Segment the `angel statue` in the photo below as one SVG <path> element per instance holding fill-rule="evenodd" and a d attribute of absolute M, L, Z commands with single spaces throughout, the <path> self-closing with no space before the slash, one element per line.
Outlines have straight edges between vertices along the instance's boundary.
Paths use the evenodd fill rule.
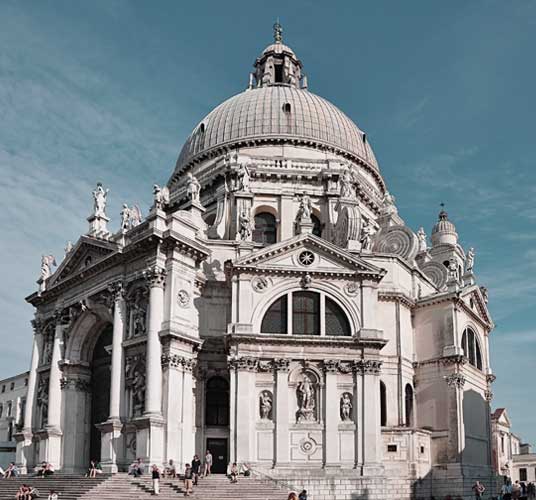
<path fill-rule="evenodd" d="M 201 186 L 199 182 L 196 177 L 195 178 L 191 172 L 189 172 L 188 175 L 187 192 L 190 197 L 192 202 L 200 203 L 200 194 Z"/>
<path fill-rule="evenodd" d="M 157 184 L 154 184 L 153 188 L 154 204 L 155 209 L 161 209 L 168 205 L 170 200 L 169 189 L 165 186 L 161 187 Z"/>
<path fill-rule="evenodd" d="M 130 209 L 127 204 L 123 204 L 123 208 L 121 212 L 121 230 L 126 231 L 134 227 L 135 227 L 141 223 L 142 215 L 139 206 L 135 205 Z"/>
<path fill-rule="evenodd" d="M 466 272 L 470 273 L 471 272 L 473 271 L 475 257 L 475 253 L 476 253 L 473 247 L 471 247 L 468 252 L 466 258 Z"/>
<path fill-rule="evenodd" d="M 43 255 L 41 261 L 41 278 L 43 281 L 50 277 L 52 273 L 52 266 L 56 266 L 57 264 L 54 256 L 52 255 Z"/>
<path fill-rule="evenodd" d="M 96 188 L 93 192 L 94 202 L 94 217 L 106 217 L 105 211 L 107 199 L 107 194 L 108 196 L 109 189 L 103 190 L 102 183 L 98 182 Z"/>
<path fill-rule="evenodd" d="M 142 214 L 141 210 L 138 205 L 133 205 L 133 206 L 130 210 L 130 227 L 134 227 L 138 226 L 141 222 L 143 217 Z"/>

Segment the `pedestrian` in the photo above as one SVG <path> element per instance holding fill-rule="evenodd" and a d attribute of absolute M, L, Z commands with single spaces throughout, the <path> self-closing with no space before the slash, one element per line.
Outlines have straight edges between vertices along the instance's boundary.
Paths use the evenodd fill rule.
<path fill-rule="evenodd" d="M 521 497 L 521 487 L 518 480 L 512 486 L 512 499 L 520 499 Z"/>
<path fill-rule="evenodd" d="M 207 448 L 204 461 L 204 476 L 210 475 L 213 462 L 213 458 L 211 452 Z"/>
<path fill-rule="evenodd" d="M 483 498 L 483 494 L 486 490 L 482 483 L 481 482 L 477 480 L 473 486 L 472 485 L 472 490 L 474 493 L 474 497 L 475 499 L 479 499 Z"/>
<path fill-rule="evenodd" d="M 159 480 L 160 482 L 160 471 L 156 464 L 153 464 L 152 469 L 152 473 L 153 491 L 154 495 L 159 495 L 160 493 Z"/>
<path fill-rule="evenodd" d="M 511 500 L 512 498 L 512 487 L 511 483 L 507 478 L 506 480 L 502 487 L 501 488 L 501 492 L 502 500 Z"/>
<path fill-rule="evenodd" d="M 307 500 L 307 492 L 304 488 L 300 493 L 298 497 L 298 500 Z"/>
<path fill-rule="evenodd" d="M 532 482 L 530 482 L 527 489 L 528 499 L 530 500 L 534 500 L 536 497 L 536 485 Z"/>
<path fill-rule="evenodd" d="M 198 485 L 198 481 L 201 470 L 202 465 L 200 460 L 197 454 L 193 456 L 193 458 L 191 466 L 192 468 L 193 480 L 193 485 L 196 486 Z"/>
<path fill-rule="evenodd" d="M 58 494 L 54 491 L 56 490 L 50 490 L 49 493 L 47 500 L 58 500 Z"/>
<path fill-rule="evenodd" d="M 299 500 L 298 494 L 295 492 L 293 491 L 289 493 L 287 500 Z"/>
<path fill-rule="evenodd" d="M 234 462 L 231 467 L 230 469 L 230 473 L 231 483 L 237 483 L 238 481 L 238 476 L 239 472 L 238 467 L 236 462 Z"/>
<path fill-rule="evenodd" d="M 190 496 L 190 495 L 193 491 L 193 481 L 192 483 L 193 476 L 192 469 L 190 465 L 191 464 L 186 464 L 184 474 L 184 487 L 185 491 L 184 496 Z"/>

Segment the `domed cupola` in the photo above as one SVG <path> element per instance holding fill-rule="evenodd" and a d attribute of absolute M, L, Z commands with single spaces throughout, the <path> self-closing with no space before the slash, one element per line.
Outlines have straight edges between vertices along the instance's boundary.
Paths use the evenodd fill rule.
<path fill-rule="evenodd" d="M 292 49 L 282 43 L 282 28 L 278 21 L 274 26 L 274 43 L 265 48 L 262 54 L 256 61 L 254 65 L 256 71 L 251 76 L 249 88 L 253 88 L 256 83 L 256 87 L 263 87 L 271 85 L 286 85 L 298 88 L 307 88 L 306 78 L 302 73 L 302 63 L 296 56 Z"/>
<path fill-rule="evenodd" d="M 458 235 L 456 231 L 455 225 L 448 219 L 448 213 L 443 209 L 439 212 L 439 217 L 438 221 L 433 228 L 431 237 L 433 246 L 444 244 L 449 245 L 456 246 L 458 242 Z"/>

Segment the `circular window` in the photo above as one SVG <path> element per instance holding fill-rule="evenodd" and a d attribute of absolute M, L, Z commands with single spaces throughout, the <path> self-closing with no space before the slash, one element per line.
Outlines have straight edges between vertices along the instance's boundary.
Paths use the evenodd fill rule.
<path fill-rule="evenodd" d="M 305 266 L 309 266 L 314 262 L 315 258 L 314 254 L 311 252 L 306 250 L 306 251 L 301 252 L 298 258 L 299 261 L 301 265 Z"/>

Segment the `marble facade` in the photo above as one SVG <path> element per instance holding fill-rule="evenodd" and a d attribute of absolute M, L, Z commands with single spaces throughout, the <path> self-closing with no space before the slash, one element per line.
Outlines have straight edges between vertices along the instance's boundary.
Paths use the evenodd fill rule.
<path fill-rule="evenodd" d="M 257 471 L 278 480 L 309 477 L 328 481 L 333 473 L 351 483 L 397 479 L 408 496 L 414 483 L 442 491 L 450 486 L 464 492 L 470 477 L 491 477 L 490 411 L 492 372 L 489 361 L 488 336 L 494 326 L 487 310 L 487 290 L 477 285 L 473 271 L 475 251 L 467 255 L 445 210 L 441 210 L 429 246 L 424 230 L 415 232 L 404 223 L 387 188 L 365 133 L 333 105 L 308 91 L 301 61 L 278 37 L 258 58 L 247 90 L 223 103 L 198 124 L 187 141 L 166 187 L 154 186 L 154 202 L 146 218 L 137 208 L 133 224 L 123 211 L 120 230 L 111 232 L 106 207 L 107 190 L 97 185 L 88 233 L 79 237 L 55 271 L 47 258 L 36 292 L 27 299 L 36 309 L 25 424 L 19 435 L 17 460 L 23 468 L 45 459 L 65 471 L 84 471 L 90 459 L 98 457 L 107 471 L 124 470 L 137 455 L 154 464 L 173 459 L 180 466 L 210 447 L 218 462 L 247 462 Z"/>

